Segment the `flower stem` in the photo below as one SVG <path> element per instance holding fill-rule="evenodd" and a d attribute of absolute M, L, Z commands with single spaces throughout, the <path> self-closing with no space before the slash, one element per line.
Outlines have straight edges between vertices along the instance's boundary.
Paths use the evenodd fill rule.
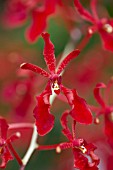
<path fill-rule="evenodd" d="M 38 150 L 52 150 L 58 148 L 56 147 L 60 145 L 59 144 L 55 144 L 53 145 L 39 145 L 37 149 Z"/>
<path fill-rule="evenodd" d="M 35 150 L 38 146 L 37 141 L 36 143 L 38 135 L 35 124 L 34 127 L 34 128 L 31 140 L 29 147 L 23 159 L 22 160 L 24 166 L 26 166 L 31 156 Z"/>

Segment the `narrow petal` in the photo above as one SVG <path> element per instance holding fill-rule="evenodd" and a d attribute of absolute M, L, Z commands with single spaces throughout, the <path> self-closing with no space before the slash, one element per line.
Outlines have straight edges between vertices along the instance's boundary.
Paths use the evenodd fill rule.
<path fill-rule="evenodd" d="M 97 0 L 91 0 L 91 7 L 92 13 L 96 21 L 99 19 L 97 13 L 96 8 L 97 4 Z"/>
<path fill-rule="evenodd" d="M 101 22 L 98 26 L 98 29 L 101 37 L 104 49 L 108 50 L 113 52 L 113 19 L 111 20 L 107 20 L 106 23 L 101 25 Z"/>
<path fill-rule="evenodd" d="M 70 114 L 73 118 L 75 120 L 80 123 L 87 124 L 91 124 L 92 122 L 92 114 L 86 102 L 83 98 L 79 97 L 76 90 L 75 89 L 71 90 L 64 87 L 62 87 L 62 90 L 67 98 L 69 103 L 70 104 L 72 108 L 70 112 Z"/>
<path fill-rule="evenodd" d="M 29 42 L 31 42 L 31 43 L 36 41 L 40 35 L 45 29 L 47 25 L 47 16 L 44 9 L 40 10 L 42 9 L 38 10 L 40 9 L 35 9 L 37 10 L 33 10 L 32 13 L 32 22 L 30 26 L 27 30 L 26 33 L 26 37 Z"/>
<path fill-rule="evenodd" d="M 102 88 L 106 88 L 106 85 L 103 83 L 98 83 L 95 88 L 94 90 L 94 94 L 95 98 L 99 104 L 103 107 L 107 106 L 106 105 L 103 99 L 100 94 L 100 89 Z"/>
<path fill-rule="evenodd" d="M 2 139 L 6 140 L 7 135 L 8 125 L 5 119 L 1 117 L 0 118 L 0 135 Z"/>
<path fill-rule="evenodd" d="M 51 92 L 47 90 L 45 90 L 41 95 L 37 97 L 37 101 L 38 103 L 34 110 L 34 116 L 36 120 L 36 124 L 38 133 L 40 136 L 44 136 L 45 135 L 51 131 L 54 125 L 54 116 L 50 114 L 50 109 L 49 98 L 51 94 Z"/>
<path fill-rule="evenodd" d="M 54 53 L 54 46 L 52 42 L 50 40 L 50 35 L 47 33 L 42 33 L 42 36 L 45 42 L 45 45 L 43 53 L 45 61 L 50 72 L 51 73 L 55 73 L 56 61 Z"/>
<path fill-rule="evenodd" d="M 68 55 L 67 56 L 64 60 L 63 60 L 58 69 L 57 74 L 60 74 L 71 60 L 75 58 L 79 55 L 80 51 L 78 49 L 73 51 Z"/>
<path fill-rule="evenodd" d="M 30 70 L 36 73 L 40 73 L 39 74 L 44 76 L 45 77 L 49 77 L 49 73 L 46 72 L 46 71 L 39 67 L 33 64 L 28 63 L 24 63 L 20 65 L 20 68 Z"/>
<path fill-rule="evenodd" d="M 62 115 L 61 120 L 61 124 L 63 128 L 62 133 L 63 131 L 63 133 L 69 140 L 70 141 L 74 140 L 73 139 L 73 137 L 68 127 L 67 122 L 68 124 L 67 116 L 69 115 L 69 111 L 65 111 Z"/>
<path fill-rule="evenodd" d="M 95 21 L 95 20 L 91 15 L 81 4 L 79 0 L 74 0 L 74 3 L 77 10 L 82 18 L 92 23 L 96 22 Z"/>

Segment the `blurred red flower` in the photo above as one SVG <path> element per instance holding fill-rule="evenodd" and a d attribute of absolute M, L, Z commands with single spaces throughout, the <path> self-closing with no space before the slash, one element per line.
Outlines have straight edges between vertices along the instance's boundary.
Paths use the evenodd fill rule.
<path fill-rule="evenodd" d="M 91 0 L 91 5 L 92 15 L 82 6 L 79 0 L 74 0 L 74 3 L 77 10 L 82 18 L 91 23 L 92 23 L 92 26 L 88 28 L 88 33 L 91 35 L 95 33 L 96 32 L 98 32 L 102 40 L 103 46 L 104 48 L 113 52 L 113 19 L 104 18 L 104 17 L 101 19 L 99 19 L 96 11 L 96 6 L 97 0 Z"/>
<path fill-rule="evenodd" d="M 11 1 L 7 1 L 6 4 L 4 13 L 2 17 L 3 24 L 7 27 L 16 27 L 22 25 L 28 20 L 29 16 L 30 16 L 32 21 L 29 27 L 26 31 L 26 37 L 29 42 L 35 42 L 40 34 L 46 29 L 47 25 L 47 21 L 50 16 L 55 13 L 56 6 L 59 2 L 60 4 L 60 0 L 24 0 L 9 0 Z"/>

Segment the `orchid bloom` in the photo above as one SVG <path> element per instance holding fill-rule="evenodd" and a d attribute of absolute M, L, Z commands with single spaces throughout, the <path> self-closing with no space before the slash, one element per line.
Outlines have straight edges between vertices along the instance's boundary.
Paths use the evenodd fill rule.
<path fill-rule="evenodd" d="M 8 27 L 14 27 L 19 26 L 25 23 L 26 20 L 27 22 L 29 15 L 31 18 L 32 22 L 26 32 L 26 37 L 29 42 L 35 42 L 40 34 L 46 29 L 47 25 L 47 21 L 50 16 L 55 13 L 56 5 L 61 1 L 57 0 L 23 0 L 11 0 L 6 3 L 6 9 L 4 13 L 2 18 L 4 26 L 5 24 L 7 28 Z"/>
<path fill-rule="evenodd" d="M 42 36 L 45 42 L 45 45 L 43 53 L 45 62 L 46 62 L 46 64 L 50 73 L 47 72 L 41 68 L 35 65 L 29 63 L 25 63 L 21 64 L 20 68 L 21 67 L 23 69 L 31 70 L 32 71 L 38 73 L 43 76 L 48 78 L 49 80 L 50 85 L 51 83 L 51 87 L 57 95 L 58 93 L 59 95 L 61 88 L 61 74 L 64 69 L 70 61 L 71 60 L 75 58 L 79 55 L 80 51 L 78 49 L 73 51 L 62 61 L 57 70 L 56 69 L 56 61 L 54 53 L 54 46 L 50 40 L 50 35 L 47 33 L 42 33 Z"/>
<path fill-rule="evenodd" d="M 82 6 L 79 0 L 74 0 L 74 2 L 75 6 L 81 17 L 92 24 L 92 26 L 88 28 L 88 32 L 90 36 L 91 35 L 95 33 L 96 32 L 98 32 L 102 40 L 103 45 L 104 49 L 105 49 L 109 50 L 113 52 L 113 19 L 103 18 L 99 19 L 99 18 L 96 11 L 96 6 L 97 0 L 91 0 L 91 5 L 92 15 Z"/>
<path fill-rule="evenodd" d="M 66 58 L 62 61 L 57 70 L 55 69 L 56 67 L 56 61 L 54 53 L 54 46 L 50 40 L 50 35 L 47 33 L 42 33 L 42 37 L 44 38 L 45 44 L 44 50 L 43 55 L 44 53 L 44 59 L 50 72 L 50 73 L 47 72 L 41 68 L 35 65 L 27 63 L 23 63 L 20 67 L 23 69 L 25 69 L 33 71 L 33 72 L 41 74 L 43 76 L 48 78 L 48 82 L 46 87 L 44 91 L 37 97 L 37 101 L 38 103 L 34 110 L 34 115 L 36 119 L 36 124 L 38 132 L 38 134 L 43 136 L 44 135 L 48 133 L 53 128 L 54 122 L 54 116 L 50 114 L 50 105 L 49 98 L 50 100 L 50 95 L 52 95 L 52 91 L 54 91 L 57 95 L 62 91 L 66 97 L 69 103 L 72 108 L 70 115 L 77 121 L 81 123 L 88 124 L 92 123 L 92 115 L 90 110 L 89 109 L 85 100 L 78 96 L 76 90 L 71 90 L 64 87 L 61 82 L 61 74 L 64 69 L 71 60 L 77 57 L 80 52 L 79 50 L 75 50 L 68 54 Z"/>
<path fill-rule="evenodd" d="M 71 134 L 69 127 L 68 129 L 68 122 L 67 118 L 69 115 L 69 111 L 65 111 L 62 116 L 61 119 L 61 124 L 63 128 L 62 133 L 63 131 L 63 133 L 69 141 L 67 142 L 66 142 L 59 144 L 56 148 L 56 152 L 60 153 L 61 151 L 65 149 L 72 148 L 74 157 L 74 168 L 76 168 L 82 170 L 98 170 L 97 164 L 98 165 L 99 163 L 99 159 L 96 154 L 95 156 L 94 150 L 97 148 L 91 143 L 88 144 L 84 139 L 77 139 L 75 134 L 75 130 L 76 122 L 75 120 L 73 121 L 72 132 Z M 87 158 L 89 157 L 90 159 Z"/>
<path fill-rule="evenodd" d="M 0 118 L 0 153 L 1 161 L 0 168 L 5 168 L 8 162 L 8 161 L 13 160 L 13 157 L 11 153 L 10 152 L 8 145 L 9 144 L 16 139 L 17 139 L 21 136 L 20 135 L 18 132 L 14 134 L 8 138 L 7 137 L 7 132 L 9 127 L 5 119 L 1 117 Z"/>
<path fill-rule="evenodd" d="M 105 133 L 107 136 L 109 141 L 112 145 L 113 147 L 113 106 L 108 104 L 109 98 L 109 92 L 110 88 L 113 83 L 113 79 L 112 77 L 106 86 L 104 83 L 98 83 L 95 88 L 94 90 L 94 94 L 95 98 L 100 106 L 101 107 L 93 107 L 92 105 L 91 110 L 95 112 L 96 115 L 95 122 L 96 123 L 98 124 L 99 122 L 99 116 L 102 115 L 104 116 L 105 122 Z M 104 96 L 102 97 L 101 93 L 100 95 L 100 90 L 104 88 L 105 89 L 104 92 Z"/>

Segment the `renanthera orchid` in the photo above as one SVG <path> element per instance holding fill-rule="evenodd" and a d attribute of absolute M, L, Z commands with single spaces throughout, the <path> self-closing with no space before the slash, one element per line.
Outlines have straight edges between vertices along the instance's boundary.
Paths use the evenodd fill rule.
<path fill-rule="evenodd" d="M 16 133 L 11 136 L 8 138 L 7 139 L 7 134 L 9 126 L 8 125 L 5 119 L 1 117 L 0 118 L 0 155 L 1 161 L 0 168 L 5 168 L 8 162 L 8 161 L 13 160 L 13 157 L 11 153 L 10 154 L 10 149 L 13 153 L 14 155 L 14 150 L 12 144 L 11 145 L 12 141 L 15 141 L 13 140 L 17 139 L 20 137 L 20 133 Z"/>
<path fill-rule="evenodd" d="M 113 52 L 113 19 L 109 19 L 104 17 L 100 19 L 99 18 L 96 11 L 96 6 L 97 0 L 91 0 L 91 5 L 92 15 L 82 6 L 79 0 L 74 0 L 74 2 L 75 6 L 81 17 L 92 24 L 93 25 L 89 27 L 88 30 L 89 35 L 91 35 L 95 33 L 96 32 L 98 32 L 102 40 L 103 46 L 104 48 Z"/>
<path fill-rule="evenodd" d="M 27 21 L 29 16 L 30 16 L 32 20 L 29 28 L 27 29 L 26 34 L 26 38 L 31 42 L 32 42 L 36 41 L 39 35 L 46 29 L 47 25 L 47 21 L 50 16 L 54 13 L 55 13 L 56 5 L 61 1 L 59 0 L 24 0 L 26 1 L 20 0 L 11 0 L 6 3 L 6 7 L 5 11 L 3 15 L 3 22 L 6 27 L 15 27 L 19 26 L 23 24 Z"/>
<path fill-rule="evenodd" d="M 94 150 L 97 148 L 91 143 L 88 144 L 85 140 L 81 138 L 77 139 L 75 133 L 76 133 L 75 130 L 76 122 L 77 121 L 73 120 L 72 125 L 72 134 L 68 126 L 68 122 L 67 118 L 70 114 L 69 111 L 65 111 L 62 116 L 61 119 L 61 124 L 63 128 L 62 132 L 66 137 L 68 140 L 67 142 L 63 142 L 59 144 L 49 145 L 39 145 L 37 149 L 40 150 L 50 150 L 55 149 L 57 153 L 61 153 L 61 151 L 67 149 L 71 148 L 73 152 L 74 158 L 74 168 L 76 168 L 82 170 L 98 170 L 99 159 L 97 155 L 94 152 Z"/>
<path fill-rule="evenodd" d="M 99 116 L 102 115 L 104 116 L 105 128 L 105 134 L 107 135 L 109 143 L 110 143 L 112 147 L 113 145 L 113 105 L 109 105 L 109 96 L 110 88 L 113 83 L 113 79 L 112 77 L 106 86 L 104 83 L 98 83 L 95 88 L 94 90 L 94 94 L 95 98 L 99 104 L 101 106 L 99 107 L 93 107 L 92 105 L 91 109 L 92 107 L 92 111 L 94 111 L 96 115 L 95 122 L 96 123 L 98 124 L 99 122 Z M 104 89 L 103 88 L 105 89 L 104 94 L 103 98 L 100 94 L 100 89 Z"/>
<path fill-rule="evenodd" d="M 44 59 L 45 61 L 50 72 L 50 73 L 47 72 L 41 68 L 35 65 L 27 63 L 23 63 L 21 66 L 22 69 L 27 69 L 40 74 L 48 78 L 48 82 L 47 86 L 45 90 L 41 95 L 37 97 L 38 104 L 34 110 L 34 115 L 36 119 L 36 123 L 38 131 L 38 132 L 40 135 L 44 135 L 48 133 L 53 127 L 54 123 L 54 116 L 50 114 L 50 108 L 49 99 L 51 94 L 52 96 L 52 90 L 58 95 L 60 92 L 61 90 L 67 98 L 69 103 L 70 104 L 72 108 L 71 113 L 70 113 L 73 118 L 74 119 L 80 123 L 89 124 L 92 122 L 92 116 L 91 112 L 88 107 L 84 99 L 80 98 L 77 93 L 76 90 L 71 90 L 64 87 L 61 82 L 61 74 L 62 72 L 70 61 L 78 56 L 80 52 L 79 50 L 75 50 L 68 54 L 66 58 L 62 61 L 57 70 L 56 69 L 56 61 L 54 53 L 54 46 L 50 40 L 50 35 L 47 33 L 42 33 L 42 36 L 45 42 L 44 53 L 43 51 Z"/>

